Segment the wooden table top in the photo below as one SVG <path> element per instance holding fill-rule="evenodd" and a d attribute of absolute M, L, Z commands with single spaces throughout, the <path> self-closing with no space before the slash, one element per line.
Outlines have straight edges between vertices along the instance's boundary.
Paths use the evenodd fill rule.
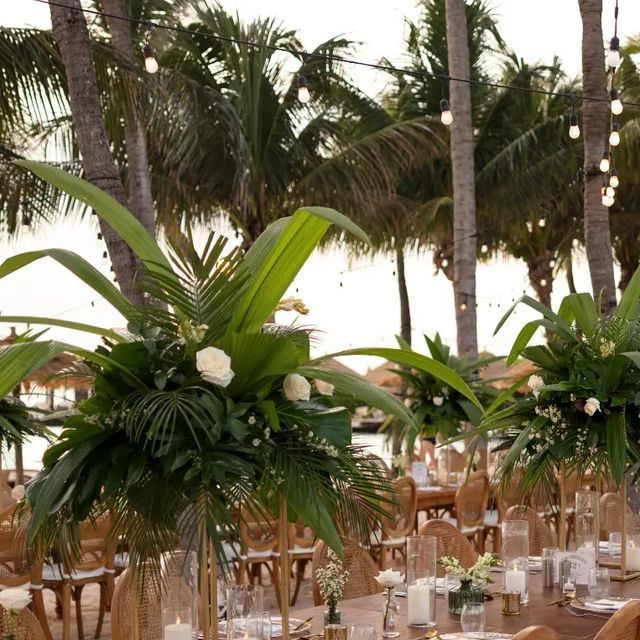
<path fill-rule="evenodd" d="M 513 634 L 530 625 L 545 625 L 553 628 L 561 639 L 570 640 L 585 640 L 595 635 L 606 622 L 605 618 L 592 616 L 576 617 L 556 605 L 546 606 L 551 602 L 560 598 L 562 594 L 559 588 L 543 588 L 541 574 L 530 575 L 530 602 L 522 607 L 520 615 L 506 616 L 501 613 L 501 600 L 498 594 L 493 600 L 485 602 L 486 620 L 486 631 L 499 632 Z M 341 602 L 339 608 L 342 613 L 342 622 L 346 625 L 362 623 L 372 624 L 376 626 L 378 640 L 382 640 L 382 609 L 384 600 L 383 593 Z M 437 632 L 441 634 L 457 632 L 461 631 L 459 616 L 449 615 L 443 596 L 438 595 L 436 602 Z M 399 608 L 398 629 L 400 633 L 398 640 L 416 640 L 424 635 L 426 629 L 414 628 L 406 626 L 407 603 L 406 598 L 398 598 Z M 291 616 L 303 619 L 313 616 L 311 633 L 322 633 L 324 606 L 292 611 Z M 611 582 L 610 595 L 627 595 L 640 597 L 640 579 L 627 582 Z M 500 574 L 493 574 L 495 582 L 492 591 L 498 591 L 500 583 Z M 578 596 L 587 594 L 587 586 L 578 586 Z"/>
<path fill-rule="evenodd" d="M 428 487 L 418 488 L 417 493 L 417 507 L 419 511 L 435 508 L 449 506 L 453 505 L 455 497 L 458 487 L 452 486 L 444 487 L 438 486 L 436 487 Z"/>

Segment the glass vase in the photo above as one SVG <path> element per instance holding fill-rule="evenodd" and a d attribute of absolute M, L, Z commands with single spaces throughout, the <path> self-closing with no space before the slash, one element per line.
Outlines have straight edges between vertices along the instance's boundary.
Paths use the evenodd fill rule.
<path fill-rule="evenodd" d="M 436 538 L 432 536 L 408 536 L 407 540 L 406 567 L 407 593 L 407 625 L 417 627 L 433 627 L 436 623 L 435 611 L 436 603 Z"/>
<path fill-rule="evenodd" d="M 180 550 L 173 550 L 162 555 L 161 560 L 162 600 L 162 609 L 189 610 L 191 623 L 194 629 L 197 629 L 198 621 L 199 597 L 198 584 L 198 559 L 196 551 Z"/>
<path fill-rule="evenodd" d="M 459 615 L 462 613 L 462 609 L 465 603 L 475 603 L 482 604 L 484 600 L 484 596 L 483 589 L 469 581 L 461 581 L 460 585 L 456 586 L 449 590 L 448 595 L 448 610 L 450 614 Z"/>
<path fill-rule="evenodd" d="M 397 628 L 398 611 L 399 607 L 395 595 L 395 588 L 391 587 L 385 588 L 386 594 L 385 601 L 383 605 L 383 629 L 382 636 L 388 638 L 398 637 L 400 634 Z"/>
<path fill-rule="evenodd" d="M 330 607 L 325 610 L 324 615 L 324 625 L 341 625 L 341 614 L 340 610 L 335 607 Z"/>
<path fill-rule="evenodd" d="M 576 550 L 594 550 L 594 557 L 599 538 L 599 509 L 600 497 L 598 492 L 589 490 L 577 490 L 575 498 L 575 528 Z"/>
<path fill-rule="evenodd" d="M 504 567 L 502 575 L 502 591 L 513 592 L 518 590 L 521 594 L 521 603 L 525 605 L 528 601 L 529 575 L 529 523 L 525 520 L 505 520 L 502 524 L 502 539 L 501 556 Z"/>
<path fill-rule="evenodd" d="M 263 587 L 256 585 L 238 585 L 227 588 L 227 640 L 244 640 L 249 637 L 257 637 L 255 630 L 262 619 L 264 608 L 264 596 Z"/>

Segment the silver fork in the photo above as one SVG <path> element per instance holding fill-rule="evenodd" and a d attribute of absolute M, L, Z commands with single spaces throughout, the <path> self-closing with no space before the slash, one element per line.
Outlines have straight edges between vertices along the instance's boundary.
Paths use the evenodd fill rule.
<path fill-rule="evenodd" d="M 610 619 L 610 616 L 600 615 L 596 613 L 586 612 L 579 612 L 574 609 L 570 605 L 565 607 L 564 607 L 570 614 L 576 617 L 582 617 L 589 616 L 607 620 Z"/>

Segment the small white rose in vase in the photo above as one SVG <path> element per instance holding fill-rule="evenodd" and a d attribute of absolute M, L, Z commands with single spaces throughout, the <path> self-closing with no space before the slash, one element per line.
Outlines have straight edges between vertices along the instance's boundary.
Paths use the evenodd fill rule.
<path fill-rule="evenodd" d="M 383 627 L 383 631 L 393 631 L 395 627 L 395 620 L 392 620 L 393 616 L 389 616 L 392 612 L 392 605 L 395 601 L 394 597 L 394 589 L 404 582 L 404 577 L 400 572 L 389 569 L 379 573 L 375 578 L 378 583 L 385 589 L 386 597 L 384 608 Z M 388 636 L 393 637 L 400 634 L 394 633 L 387 633 Z"/>

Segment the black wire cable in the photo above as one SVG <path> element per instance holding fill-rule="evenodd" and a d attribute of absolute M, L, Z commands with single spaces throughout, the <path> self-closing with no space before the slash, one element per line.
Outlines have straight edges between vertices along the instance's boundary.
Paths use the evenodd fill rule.
<path fill-rule="evenodd" d="M 302 60 L 307 59 L 314 59 L 339 62 L 346 64 L 383 71 L 392 74 L 403 74 L 421 78 L 430 78 L 445 81 L 466 83 L 472 85 L 558 97 L 573 101 L 580 98 L 584 101 L 601 102 L 610 102 L 609 98 L 564 92 L 553 91 L 530 87 L 523 87 L 496 82 L 486 81 L 468 78 L 459 78 L 448 75 L 431 73 L 393 66 L 388 64 L 376 63 L 330 54 L 309 53 L 308 51 L 292 49 L 194 30 L 124 16 L 116 15 L 86 8 L 75 8 L 54 0 L 31 0 L 41 3 L 91 15 L 120 20 L 150 28 L 159 29 L 248 46 L 263 48 L 271 51 L 287 53 Z M 628 101 L 622 103 L 626 106 L 640 108 L 640 103 Z"/>

